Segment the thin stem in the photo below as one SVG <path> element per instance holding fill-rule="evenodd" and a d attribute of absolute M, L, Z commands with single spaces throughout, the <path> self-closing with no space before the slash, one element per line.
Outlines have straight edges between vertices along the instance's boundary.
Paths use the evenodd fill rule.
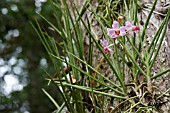
<path fill-rule="evenodd" d="M 149 63 L 146 68 L 147 68 L 147 78 L 146 76 L 147 80 L 147 84 L 148 90 L 150 92 L 152 92 L 152 86 L 150 73 L 150 70 Z"/>
<path fill-rule="evenodd" d="M 102 58 L 99 62 L 99 63 L 96 68 L 96 71 L 98 71 L 104 60 L 104 57 L 102 57 Z M 92 87 L 94 87 L 94 80 L 92 80 Z M 96 78 L 97 74 L 96 72 L 93 76 Z"/>

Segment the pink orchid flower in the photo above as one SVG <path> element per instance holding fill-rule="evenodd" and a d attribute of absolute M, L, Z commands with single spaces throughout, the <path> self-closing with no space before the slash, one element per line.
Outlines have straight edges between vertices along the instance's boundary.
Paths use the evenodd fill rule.
<path fill-rule="evenodd" d="M 125 28 L 128 33 L 129 31 L 129 34 L 134 35 L 134 33 L 137 33 L 135 32 L 141 29 L 139 27 L 134 25 L 134 22 L 132 22 L 126 21 L 125 24 Z"/>
<path fill-rule="evenodd" d="M 131 30 L 134 25 L 134 21 L 131 22 L 127 21 L 125 23 L 125 28 L 127 31 Z"/>
<path fill-rule="evenodd" d="M 114 21 L 112 27 L 113 28 L 107 28 L 108 35 L 112 38 L 110 39 L 116 39 L 116 37 L 123 36 L 127 35 L 126 34 L 126 30 L 125 32 L 126 29 L 125 26 L 123 26 L 119 28 L 119 23 L 116 21 Z"/>
<path fill-rule="evenodd" d="M 103 40 L 102 43 L 104 47 L 104 53 L 106 54 L 108 52 L 112 52 L 112 51 L 108 46 L 108 41 L 107 40 Z"/>

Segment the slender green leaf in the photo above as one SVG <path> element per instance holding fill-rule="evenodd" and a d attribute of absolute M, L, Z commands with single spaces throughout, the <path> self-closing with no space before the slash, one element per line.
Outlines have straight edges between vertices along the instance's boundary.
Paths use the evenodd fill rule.
<path fill-rule="evenodd" d="M 52 97 L 45 89 L 42 89 L 43 91 L 46 95 L 52 102 L 56 107 L 58 109 L 60 109 L 60 107 Z"/>
<path fill-rule="evenodd" d="M 92 90 L 91 88 L 83 86 L 75 85 L 63 82 L 63 85 L 72 87 L 78 89 L 90 92 L 94 92 L 94 93 L 103 95 L 116 98 L 121 99 L 126 99 L 126 97 L 122 96 L 118 96 L 110 93 L 100 92 L 101 91 Z M 57 82 L 56 80 L 55 83 L 59 84 L 58 80 Z"/>

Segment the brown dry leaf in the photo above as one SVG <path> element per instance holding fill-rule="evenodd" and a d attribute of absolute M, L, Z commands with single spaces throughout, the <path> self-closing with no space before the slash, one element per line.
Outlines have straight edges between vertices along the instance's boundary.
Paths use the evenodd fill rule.
<path fill-rule="evenodd" d="M 140 74 L 139 79 L 140 84 L 144 83 L 145 79 L 145 78 L 142 74 L 141 76 Z"/>

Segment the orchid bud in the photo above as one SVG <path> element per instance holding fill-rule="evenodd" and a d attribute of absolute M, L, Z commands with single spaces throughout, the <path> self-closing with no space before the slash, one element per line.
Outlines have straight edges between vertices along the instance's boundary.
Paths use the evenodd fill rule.
<path fill-rule="evenodd" d="M 123 16 L 119 16 L 118 18 L 118 22 L 122 22 L 123 18 Z"/>

